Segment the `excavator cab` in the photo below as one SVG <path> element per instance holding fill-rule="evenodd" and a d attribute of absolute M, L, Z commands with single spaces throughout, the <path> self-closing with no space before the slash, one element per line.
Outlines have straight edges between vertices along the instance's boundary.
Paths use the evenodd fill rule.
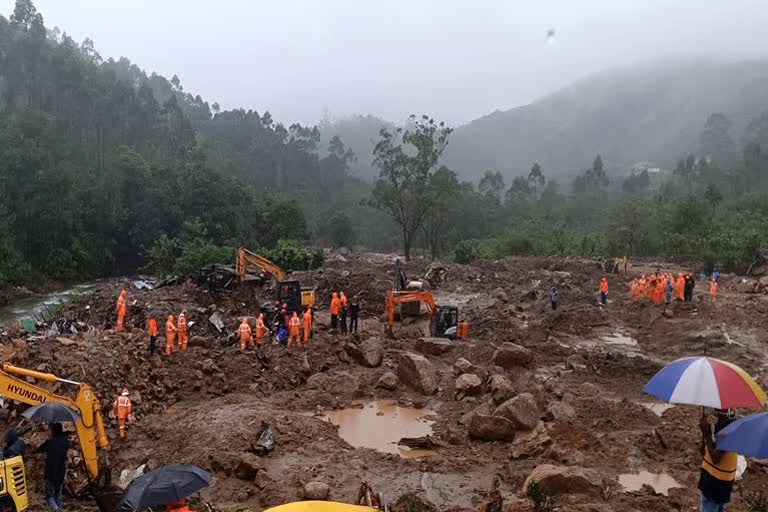
<path fill-rule="evenodd" d="M 302 302 L 301 297 L 301 287 L 299 281 L 292 280 L 290 281 L 283 281 L 278 284 L 276 292 L 276 299 L 281 304 L 287 304 L 287 312 L 300 311 Z"/>
<path fill-rule="evenodd" d="M 459 314 L 458 307 L 454 306 L 439 306 L 431 317 L 430 326 L 430 332 L 432 336 L 454 339 L 457 337 L 457 331 Z"/>
<path fill-rule="evenodd" d="M 0 512 L 21 512 L 27 509 L 28 505 L 28 500 L 24 464 L 21 456 L 16 456 L 0 461 Z"/>

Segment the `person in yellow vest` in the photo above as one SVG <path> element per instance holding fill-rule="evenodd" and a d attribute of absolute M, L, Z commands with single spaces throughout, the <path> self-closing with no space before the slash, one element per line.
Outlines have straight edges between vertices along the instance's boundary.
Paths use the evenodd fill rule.
<path fill-rule="evenodd" d="M 715 411 L 717 420 L 714 426 L 714 430 L 707 417 L 702 417 L 700 423 L 702 435 L 702 450 L 703 458 L 698 488 L 701 492 L 700 512 L 725 512 L 725 506 L 730 500 L 732 490 L 736 474 L 738 453 L 717 450 L 715 444 L 715 435 L 733 421 L 728 411 L 719 409 Z"/>
<path fill-rule="evenodd" d="M 187 321 L 186 316 L 187 310 L 183 308 L 178 318 L 177 327 L 178 332 L 177 333 L 179 345 L 179 350 L 186 350 L 188 341 L 187 330 Z"/>

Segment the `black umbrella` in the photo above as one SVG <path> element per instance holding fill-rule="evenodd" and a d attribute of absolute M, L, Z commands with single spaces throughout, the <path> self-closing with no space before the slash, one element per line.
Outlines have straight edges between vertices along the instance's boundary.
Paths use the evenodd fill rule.
<path fill-rule="evenodd" d="M 176 501 L 191 495 L 210 484 L 211 474 L 198 466 L 189 464 L 171 464 L 153 470 L 133 480 L 127 489 L 120 503 L 121 509 L 138 510 L 143 508 L 159 506 Z"/>
<path fill-rule="evenodd" d="M 81 419 L 80 414 L 74 409 L 61 403 L 55 402 L 46 402 L 29 408 L 22 413 L 22 416 L 28 419 L 34 419 L 53 423 L 64 422 L 75 422 Z"/>
<path fill-rule="evenodd" d="M 157 317 L 161 318 L 165 316 L 164 312 L 157 310 L 153 310 L 147 314 L 147 318 L 156 317 L 157 319 Z"/>

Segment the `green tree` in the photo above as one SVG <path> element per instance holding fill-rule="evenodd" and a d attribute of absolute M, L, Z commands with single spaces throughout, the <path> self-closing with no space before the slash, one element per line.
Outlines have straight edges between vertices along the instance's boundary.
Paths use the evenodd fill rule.
<path fill-rule="evenodd" d="M 489 170 L 486 170 L 478 185 L 478 191 L 490 201 L 496 205 L 500 205 L 502 195 L 506 187 L 504 181 L 502 174 L 498 171 L 494 172 Z"/>
<path fill-rule="evenodd" d="M 534 196 L 538 198 L 544 188 L 545 182 L 546 181 L 540 166 L 536 161 L 532 167 L 529 173 L 528 178 L 528 184 Z"/>
<path fill-rule="evenodd" d="M 423 223 L 426 215 L 432 207 L 432 195 L 429 190 L 430 178 L 438 164 L 439 159 L 448 142 L 448 138 L 453 129 L 445 126 L 444 122 L 437 123 L 426 115 L 418 119 L 411 115 L 409 126 L 390 130 L 382 128 L 380 132 L 380 138 L 373 151 L 374 163 L 380 170 L 379 177 L 371 194 L 371 205 L 391 216 L 400 228 L 405 258 L 409 261 L 414 236 Z"/>

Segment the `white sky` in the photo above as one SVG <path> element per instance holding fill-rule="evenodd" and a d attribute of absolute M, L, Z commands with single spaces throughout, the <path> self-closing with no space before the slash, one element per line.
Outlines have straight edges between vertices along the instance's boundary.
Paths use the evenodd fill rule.
<path fill-rule="evenodd" d="M 179 76 L 185 89 L 225 108 L 240 107 L 268 110 L 281 122 L 315 123 L 326 108 L 333 118 L 355 113 L 369 113 L 399 122 L 411 113 L 427 113 L 453 124 L 464 123 L 489 112 L 525 104 L 591 73 L 612 67 L 668 57 L 699 57 L 754 58 L 768 55 L 768 0 L 388 0 L 384 2 L 353 0 L 35 0 L 48 28 L 57 26 L 78 41 L 90 36 L 103 58 L 125 56 L 148 72 Z M 0 13 L 8 17 L 13 9 L 14 0 L 0 0 Z M 549 28 L 556 30 L 555 40 L 547 43 L 546 34 Z"/>

